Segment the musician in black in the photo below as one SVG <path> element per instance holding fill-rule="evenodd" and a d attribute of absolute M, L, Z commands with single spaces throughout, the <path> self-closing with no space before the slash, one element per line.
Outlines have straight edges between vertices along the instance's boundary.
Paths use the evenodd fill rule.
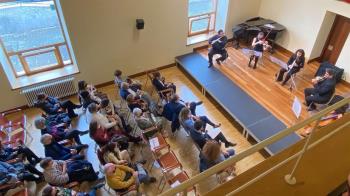
<path fill-rule="evenodd" d="M 328 102 L 332 97 L 335 91 L 336 82 L 333 76 L 334 76 L 334 71 L 331 69 L 326 69 L 326 74 L 322 77 L 317 77 L 311 81 L 314 85 L 314 88 L 307 88 L 304 90 L 306 105 L 310 108 L 307 110 L 311 111 L 315 109 L 316 109 L 315 103 L 316 104 L 324 104 Z"/>
<path fill-rule="evenodd" d="M 209 43 L 212 47 L 209 51 L 208 55 L 209 61 L 209 66 L 207 67 L 212 67 L 213 65 L 212 59 L 215 54 L 219 54 L 222 56 L 215 60 L 220 65 L 222 61 L 224 61 L 228 56 L 228 54 L 225 48 L 226 45 L 228 40 L 223 31 L 224 30 L 219 30 L 217 35 L 215 35 L 209 39 Z"/>
<path fill-rule="evenodd" d="M 267 41 L 265 41 L 265 33 L 263 32 L 259 32 L 257 37 L 254 38 L 252 43 L 253 51 L 256 52 L 261 53 L 269 46 Z M 251 63 L 253 59 L 255 59 L 255 63 L 254 64 L 253 69 L 257 69 L 256 68 L 259 58 L 259 56 L 255 54 L 251 54 L 249 62 L 248 67 L 251 67 Z"/>
<path fill-rule="evenodd" d="M 282 67 L 277 75 L 276 81 L 280 82 L 283 80 L 282 84 L 280 85 L 285 85 L 291 77 L 294 74 L 300 71 L 300 69 L 304 67 L 305 59 L 305 53 L 303 49 L 298 49 L 289 59 L 287 63 L 288 69 L 283 68 Z M 287 71 L 287 74 L 284 80 L 283 79 L 284 75 Z"/>

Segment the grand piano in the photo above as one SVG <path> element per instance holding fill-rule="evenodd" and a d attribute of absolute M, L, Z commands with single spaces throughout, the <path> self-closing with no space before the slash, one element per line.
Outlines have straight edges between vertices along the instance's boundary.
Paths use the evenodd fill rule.
<path fill-rule="evenodd" d="M 268 32 L 270 32 L 267 38 L 267 39 L 272 47 L 273 48 L 269 51 L 272 52 L 274 51 L 275 40 L 279 33 L 280 33 L 287 29 L 282 25 L 274 21 L 269 19 L 265 19 L 260 17 L 256 17 L 248 20 L 232 28 L 233 34 L 233 45 L 237 50 L 239 47 L 239 42 L 240 40 L 244 40 L 247 44 L 251 44 L 250 43 L 255 36 L 261 31 L 265 32 L 266 36 Z"/>

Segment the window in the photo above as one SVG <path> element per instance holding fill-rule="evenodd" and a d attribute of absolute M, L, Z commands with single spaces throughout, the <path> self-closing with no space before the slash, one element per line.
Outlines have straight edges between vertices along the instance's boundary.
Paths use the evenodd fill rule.
<path fill-rule="evenodd" d="M 217 0 L 189 0 L 188 18 L 189 24 L 188 37 L 201 34 L 207 34 L 215 29 L 216 10 L 217 4 Z"/>
<path fill-rule="evenodd" d="M 57 13 L 55 4 L 53 0 L 5 0 L 0 2 L 0 45 L 10 65 L 13 72 L 16 77 L 27 76 L 42 72 L 60 68 L 72 64 L 72 57 L 64 34 L 63 33 L 61 23 Z"/>

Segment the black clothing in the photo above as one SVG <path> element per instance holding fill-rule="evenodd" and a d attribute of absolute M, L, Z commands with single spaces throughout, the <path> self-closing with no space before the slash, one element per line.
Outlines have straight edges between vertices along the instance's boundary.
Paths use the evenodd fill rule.
<path fill-rule="evenodd" d="M 324 81 L 318 82 L 315 86 L 314 84 L 314 88 L 308 88 L 304 90 L 306 105 L 310 107 L 311 109 L 315 109 L 315 107 L 314 103 L 321 104 L 327 103 L 331 98 L 333 95 L 335 91 L 335 87 L 336 83 L 334 79 L 333 78 L 331 79 L 325 79 Z"/>

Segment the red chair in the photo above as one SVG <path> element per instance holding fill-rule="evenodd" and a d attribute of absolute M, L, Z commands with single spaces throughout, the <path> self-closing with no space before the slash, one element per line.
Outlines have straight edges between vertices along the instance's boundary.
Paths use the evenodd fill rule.
<path fill-rule="evenodd" d="M 172 188 L 176 186 L 175 184 L 177 183 L 181 183 L 180 184 L 184 182 L 189 179 L 189 177 L 186 171 L 183 171 L 179 173 L 178 174 L 171 178 L 166 180 L 167 182 Z M 198 195 L 196 193 L 196 187 L 190 187 L 189 189 L 188 187 L 187 193 L 192 192 L 194 192 L 194 195 Z M 184 193 L 180 193 L 181 196 Z M 165 184 L 164 185 L 162 191 L 163 191 Z"/>
<path fill-rule="evenodd" d="M 27 118 L 25 114 L 23 114 L 18 118 L 13 120 L 9 120 L 6 116 L 23 110 L 20 109 L 17 109 L 6 112 L 0 114 L 0 137 L 2 141 L 9 141 L 7 142 L 20 140 L 24 143 L 26 143 L 26 139 L 27 135 L 33 140 L 32 136 L 28 133 L 27 128 Z"/>

